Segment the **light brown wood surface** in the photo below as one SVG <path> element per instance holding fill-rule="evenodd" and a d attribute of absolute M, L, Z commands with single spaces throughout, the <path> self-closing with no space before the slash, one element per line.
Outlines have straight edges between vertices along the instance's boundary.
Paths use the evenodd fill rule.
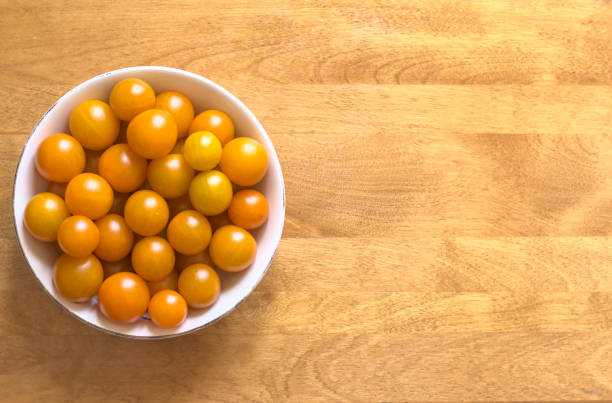
<path fill-rule="evenodd" d="M 400 2 L 367 0 L 317 1 L 134 1 L 126 2 L 1 0 L 0 11 L 0 225 L 0 400 L 87 401 L 317 401 L 612 400 L 612 7 L 607 1 L 475 1 Z M 73 86 L 102 72 L 126 66 L 151 64 L 178 67 L 211 78 L 238 96 L 258 116 L 276 146 L 286 180 L 287 210 L 284 236 L 270 271 L 255 292 L 231 315 L 209 328 L 178 339 L 150 342 L 122 339 L 103 334 L 71 318 L 46 296 L 26 267 L 17 247 L 10 208 L 11 187 L 18 156 L 33 125 L 54 101 Z"/>

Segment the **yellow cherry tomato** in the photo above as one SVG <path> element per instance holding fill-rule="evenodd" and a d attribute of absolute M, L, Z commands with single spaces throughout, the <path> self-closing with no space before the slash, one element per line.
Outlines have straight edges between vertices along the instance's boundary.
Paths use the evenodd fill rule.
<path fill-rule="evenodd" d="M 92 298 L 98 291 L 103 280 L 103 271 L 101 263 L 95 256 L 91 255 L 84 257 L 74 257 L 64 254 L 55 261 L 53 279 L 57 290 L 67 299 L 74 302 L 85 302 Z"/>
<path fill-rule="evenodd" d="M 148 282 L 148 285 L 151 295 L 155 295 L 159 291 L 167 289 L 173 290 L 177 290 L 178 282 L 178 273 L 176 270 L 172 270 L 168 276 L 163 279 L 159 281 L 153 282 Z"/>
<path fill-rule="evenodd" d="M 190 100 L 181 93 L 173 91 L 168 91 L 157 95 L 155 108 L 165 110 L 171 113 L 176 121 L 178 132 L 178 137 L 180 138 L 186 135 L 190 124 L 194 117 L 194 109 Z"/>
<path fill-rule="evenodd" d="M 227 209 L 231 202 L 233 192 L 231 183 L 226 175 L 219 171 L 215 170 L 199 173 L 192 181 L 189 189 L 189 193 L 191 204 L 200 212 L 205 215 L 216 215 L 221 213 Z"/>
<path fill-rule="evenodd" d="M 215 303 L 219 296 L 221 288 L 219 276 L 210 266 L 203 264 L 193 264 L 184 269 L 179 275 L 178 286 L 179 293 L 185 298 L 190 307 L 197 308 L 204 308 L 210 306 Z"/>
<path fill-rule="evenodd" d="M 133 272 L 131 265 L 131 260 L 129 256 L 115 262 L 101 261 L 104 273 L 104 277 L 105 279 L 109 277 L 113 274 L 121 272 Z"/>
<path fill-rule="evenodd" d="M 111 262 L 119 261 L 127 256 L 131 251 L 134 240 L 134 236 L 132 231 L 128 226 L 125 220 L 122 216 L 115 214 L 109 214 L 95 222 L 100 234 L 100 238 L 99 243 L 94 252 L 100 259 Z"/>
<path fill-rule="evenodd" d="M 170 154 L 166 156 L 152 160 L 147 170 L 147 180 L 151 187 L 155 191 L 165 198 L 177 198 L 184 195 L 188 192 L 190 184 L 195 172 L 186 162 L 182 154 Z"/>
<path fill-rule="evenodd" d="M 153 159 L 162 157 L 166 155 L 172 150 L 176 143 L 177 137 L 177 126 L 172 116 L 169 112 L 158 109 L 149 109 L 135 116 L 128 125 L 127 132 L 127 138 L 129 146 L 139 155 L 148 159 Z"/>
<path fill-rule="evenodd" d="M 227 272 L 238 272 L 244 270 L 252 264 L 255 258 L 257 249 L 256 241 L 250 233 L 240 227 L 233 225 L 226 225 L 216 230 L 213 235 L 209 247 L 210 257 L 216 266 Z"/>
<path fill-rule="evenodd" d="M 137 274 L 147 281 L 161 281 L 171 273 L 175 263 L 175 255 L 173 250 L 169 243 L 161 237 L 154 236 L 144 238 L 135 244 L 131 255 L 132 267 Z"/>
<path fill-rule="evenodd" d="M 104 151 L 101 156 L 99 161 L 98 168 L 101 176 L 104 177 L 117 192 L 131 192 L 141 187 L 145 180 L 147 169 L 147 160 L 134 152 L 127 144 L 115 144 Z"/>
<path fill-rule="evenodd" d="M 151 319 L 156 325 L 165 328 L 172 328 L 178 326 L 183 323 L 187 316 L 188 308 L 185 299 L 175 291 L 171 290 L 161 290 L 152 297 L 148 308 L 148 312 Z"/>
<path fill-rule="evenodd" d="M 228 209 L 228 216 L 234 224 L 246 229 L 254 229 L 259 227 L 264 224 L 268 216 L 268 204 L 264 195 L 256 190 L 247 189 L 239 191 L 235 194 Z"/>
<path fill-rule="evenodd" d="M 26 207 L 24 217 L 24 223 L 26 228 L 34 238 L 47 242 L 54 242 L 57 238 L 58 230 L 61 224 L 70 214 L 63 199 L 55 194 L 47 192 L 43 192 L 36 195 L 29 201 Z"/>
<path fill-rule="evenodd" d="M 44 178 L 53 182 L 67 182 L 75 176 L 81 173 L 85 167 L 85 153 L 80 143 L 73 137 L 63 133 L 56 133 L 44 139 L 39 146 L 37 152 L 35 162 L 36 169 Z"/>
<path fill-rule="evenodd" d="M 160 195 L 153 191 L 149 190 L 139 190 L 131 195 L 126 202 L 124 210 L 124 216 L 128 225 L 135 233 L 145 236 L 149 236 L 157 234 L 161 232 L 167 224 L 169 217 L 169 211 L 167 203 Z"/>
<path fill-rule="evenodd" d="M 234 125 L 230 117 L 221 111 L 215 110 L 208 110 L 199 114 L 194 118 L 189 127 L 189 134 L 199 131 L 208 131 L 214 134 L 220 141 L 222 145 L 223 145 L 230 141 L 234 137 L 235 131 Z"/>
<path fill-rule="evenodd" d="M 205 216 L 194 210 L 187 210 L 177 214 L 170 222 L 167 229 L 167 238 L 173 249 L 180 253 L 188 255 L 196 254 L 204 250 L 208 245 L 212 234 L 210 225 Z"/>
<path fill-rule="evenodd" d="M 229 178 L 234 183 L 241 186 L 251 186 L 256 184 L 264 177 L 267 170 L 268 162 L 266 151 L 260 143 L 253 139 L 245 137 L 239 137 L 229 142 L 224 146 L 220 163 L 219 164 L 221 169 Z"/>
<path fill-rule="evenodd" d="M 198 131 L 189 135 L 185 141 L 184 148 L 184 155 L 187 162 L 192 168 L 200 171 L 204 171 L 212 169 L 218 165 L 222 154 L 222 147 L 220 141 L 212 133 L 204 131 Z"/>
<path fill-rule="evenodd" d="M 94 220 L 106 215 L 110 209 L 113 203 L 114 194 L 112 188 L 105 179 L 98 175 L 90 173 L 84 173 L 76 176 L 70 180 L 66 189 L 65 199 L 68 210 L 75 215 L 83 215 Z"/>
<path fill-rule="evenodd" d="M 69 120 L 69 125 L 71 133 L 85 148 L 93 150 L 102 150 L 114 143 L 118 136 L 119 132 L 119 121 L 107 103 L 99 100 L 88 100 L 78 105 L 73 111 Z"/>
<path fill-rule="evenodd" d="M 146 312 L 150 298 L 149 290 L 145 282 L 141 277 L 134 273 L 128 272 L 121 272 L 112 275 L 102 282 L 98 292 L 98 305 L 102 313 L 111 320 L 121 323 L 131 323 L 137 321 Z"/>
<path fill-rule="evenodd" d="M 117 83 L 113 88 L 110 95 L 109 100 L 110 105 L 113 111 L 118 118 L 124 121 L 130 121 L 134 116 L 155 106 L 155 95 L 154 91 L 148 83 L 140 79 L 134 78 L 127 78 Z"/>
<path fill-rule="evenodd" d="M 93 221 L 87 217 L 77 215 L 66 218 L 61 224 L 58 230 L 58 243 L 63 252 L 73 257 L 87 257 L 97 248 L 100 241 L 100 231 Z"/>

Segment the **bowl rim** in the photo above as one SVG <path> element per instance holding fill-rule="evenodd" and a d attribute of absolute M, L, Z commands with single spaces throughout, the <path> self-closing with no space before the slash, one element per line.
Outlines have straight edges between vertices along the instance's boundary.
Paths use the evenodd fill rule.
<path fill-rule="evenodd" d="M 244 103 L 229 91 L 220 85 L 198 74 L 181 69 L 162 66 L 131 66 L 110 71 L 97 75 L 84 81 L 73 87 L 56 100 L 35 124 L 22 148 L 14 174 L 11 198 L 12 204 L 13 225 L 20 252 L 27 266 L 39 285 L 50 298 L 65 311 L 81 322 L 102 332 L 123 338 L 141 340 L 154 340 L 174 338 L 190 334 L 205 328 L 217 322 L 234 310 L 252 294 L 264 277 L 269 269 L 280 244 L 284 227 L 286 204 L 285 186 L 282 168 L 274 147 L 267 132 L 256 117 Z M 188 76 L 193 79 L 205 82 L 242 107 L 250 118 L 254 121 L 257 128 L 264 133 L 271 145 L 275 157 L 271 159 L 278 167 L 281 189 L 281 203 L 280 232 L 273 251 L 261 274 L 254 283 L 250 291 L 220 316 L 202 325 L 186 331 L 162 335 L 144 336 L 126 334 L 114 331 L 90 322 L 76 315 L 46 289 L 32 267 L 23 248 L 18 232 L 18 225 L 16 215 L 15 195 L 17 180 L 17 175 L 20 170 L 24 153 L 34 134 L 47 115 L 63 100 L 78 89 L 93 81 L 102 79 L 115 74 L 133 71 L 137 72 L 143 70 L 174 73 Z"/>

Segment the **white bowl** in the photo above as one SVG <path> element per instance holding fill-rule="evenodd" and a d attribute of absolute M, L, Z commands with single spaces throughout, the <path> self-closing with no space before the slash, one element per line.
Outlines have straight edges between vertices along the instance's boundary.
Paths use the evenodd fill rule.
<path fill-rule="evenodd" d="M 251 293 L 266 273 L 280 240 L 283 227 L 285 210 L 284 182 L 278 158 L 269 137 L 259 122 L 246 106 L 224 88 L 198 75 L 178 69 L 163 67 L 143 66 L 116 70 L 95 77 L 79 85 L 64 95 L 47 111 L 36 125 L 24 147 L 16 172 L 13 190 L 13 205 L 16 233 L 23 254 L 34 275 L 52 298 L 75 317 L 96 328 L 113 334 L 135 338 L 161 338 L 182 335 L 207 326 L 230 312 Z M 95 299 L 87 303 L 76 303 L 66 300 L 55 288 L 52 281 L 53 265 L 57 255 L 52 244 L 40 242 L 32 237 L 24 227 L 23 220 L 25 206 L 34 195 L 46 190 L 47 182 L 36 171 L 34 161 L 38 146 L 45 137 L 58 132 L 68 133 L 68 122 L 71 111 L 80 103 L 89 99 L 98 99 L 107 101 L 112 88 L 120 79 L 136 77 L 147 81 L 157 93 L 169 90 L 179 91 L 187 96 L 193 103 L 196 113 L 208 109 L 218 109 L 225 112 L 232 118 L 236 128 L 236 135 L 254 138 L 262 144 L 269 156 L 269 167 L 264 180 L 256 186 L 267 198 L 270 210 L 267 223 L 253 233 L 257 241 L 258 249 L 254 264 L 244 272 L 231 274 L 217 270 L 221 278 L 222 291 L 218 300 L 212 307 L 203 310 L 191 309 L 185 322 L 177 328 L 165 329 L 157 327 L 149 320 L 144 318 L 133 324 L 125 325 L 112 322 L 99 312 Z"/>

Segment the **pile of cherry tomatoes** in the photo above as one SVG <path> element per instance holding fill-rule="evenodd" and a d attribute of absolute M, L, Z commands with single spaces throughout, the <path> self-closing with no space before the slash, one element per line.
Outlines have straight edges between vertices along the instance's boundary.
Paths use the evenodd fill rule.
<path fill-rule="evenodd" d="M 247 188 L 256 184 L 266 175 L 268 159 L 262 144 L 248 137 L 235 137 L 235 127 L 229 116 L 219 110 L 207 110 L 195 116 L 193 105 L 183 94 L 173 91 L 156 94 L 149 84 L 139 78 L 128 78 L 117 83 L 111 91 L 109 103 L 99 100 L 88 100 L 78 105 L 71 114 L 69 122 L 70 134 L 58 133 L 47 136 L 37 148 L 36 169 L 49 183 L 47 192 L 37 194 L 27 204 L 24 218 L 26 229 L 38 240 L 55 243 L 60 255 L 55 262 L 53 276 L 55 287 L 67 300 L 85 302 L 97 296 L 100 311 L 111 320 L 122 323 L 135 322 L 147 312 L 156 325 L 167 328 L 178 326 L 186 319 L 188 307 L 199 309 L 211 306 L 218 299 L 221 288 L 219 276 L 211 265 L 230 273 L 245 270 L 254 262 L 257 246 L 254 237 L 247 231 L 260 227 L 268 218 L 268 203 L 263 193 Z"/>

